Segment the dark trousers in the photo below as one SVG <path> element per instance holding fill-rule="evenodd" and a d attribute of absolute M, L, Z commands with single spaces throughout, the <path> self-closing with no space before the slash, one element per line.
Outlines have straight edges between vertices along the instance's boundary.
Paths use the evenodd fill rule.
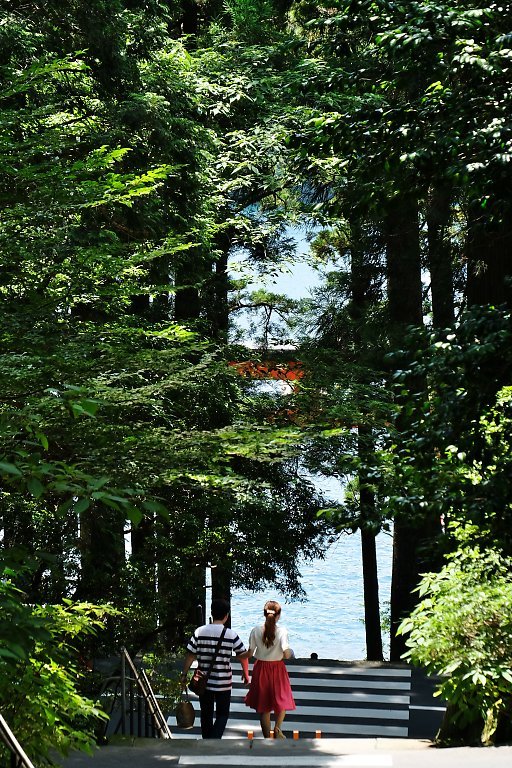
<path fill-rule="evenodd" d="M 199 697 L 201 716 L 201 731 L 203 739 L 221 739 L 223 734 L 229 717 L 231 696 L 231 690 L 214 692 L 208 689 L 204 694 Z M 214 711 L 215 713 L 215 722 L 214 719 Z"/>

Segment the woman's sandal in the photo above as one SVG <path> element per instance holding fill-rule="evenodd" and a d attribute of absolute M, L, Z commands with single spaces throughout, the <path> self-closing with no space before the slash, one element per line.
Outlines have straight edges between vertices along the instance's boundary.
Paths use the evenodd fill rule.
<path fill-rule="evenodd" d="M 274 731 L 274 738 L 285 739 L 287 738 L 280 728 L 275 728 Z"/>

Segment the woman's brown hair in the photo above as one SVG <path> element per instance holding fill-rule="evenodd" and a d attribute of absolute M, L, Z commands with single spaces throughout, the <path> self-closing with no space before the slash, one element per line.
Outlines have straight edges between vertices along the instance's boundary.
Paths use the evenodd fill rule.
<path fill-rule="evenodd" d="M 267 648 L 273 645 L 274 643 L 276 631 L 276 623 L 281 613 L 281 605 L 276 601 L 270 600 L 265 603 L 264 608 L 265 624 L 263 634 L 263 642 Z"/>

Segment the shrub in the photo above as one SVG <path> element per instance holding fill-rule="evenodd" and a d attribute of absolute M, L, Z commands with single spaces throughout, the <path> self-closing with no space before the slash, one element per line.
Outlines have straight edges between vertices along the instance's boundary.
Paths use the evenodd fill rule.
<path fill-rule="evenodd" d="M 20 575 L 3 568 L 0 577 L 0 603 L 2 607 L 0 622 L 0 697 L 3 715 L 24 749 L 35 765 L 54 765 L 52 753 L 68 754 L 71 749 L 79 749 L 91 753 L 94 742 L 94 728 L 99 719 L 107 717 L 92 701 L 80 694 L 79 685 L 84 673 L 77 645 L 104 625 L 101 618 L 113 611 L 107 606 L 98 606 L 66 600 L 60 605 L 34 606 L 25 604 L 23 592 L 15 586 L 14 579 Z M 8 760 L 4 747 L 0 746 L 0 764 L 7 764 Z"/>
<path fill-rule="evenodd" d="M 511 562 L 492 549 L 483 553 L 476 547 L 465 547 L 449 557 L 449 561 L 439 573 L 425 574 L 418 590 L 421 601 L 409 618 L 402 622 L 399 632 L 408 635 L 406 643 L 409 649 L 404 656 L 414 663 L 425 667 L 429 674 L 440 674 L 442 678 L 436 693 L 447 702 L 447 711 L 437 738 L 439 744 L 489 744 L 512 738 L 512 581 Z"/>

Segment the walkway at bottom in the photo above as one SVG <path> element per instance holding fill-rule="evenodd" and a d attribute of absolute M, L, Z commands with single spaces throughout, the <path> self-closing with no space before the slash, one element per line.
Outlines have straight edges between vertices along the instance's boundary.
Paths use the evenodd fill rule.
<path fill-rule="evenodd" d="M 237 739 L 204 741 L 200 739 L 132 739 L 126 738 L 97 749 L 93 756 L 76 753 L 61 762 L 64 768 L 167 768 L 173 766 L 201 768 L 214 768 L 219 765 L 228 768 L 510 768 L 512 764 L 512 745 L 489 747 L 437 748 L 428 740 L 374 738 L 370 739 L 307 739 L 280 741 L 257 739 L 252 741 Z"/>

